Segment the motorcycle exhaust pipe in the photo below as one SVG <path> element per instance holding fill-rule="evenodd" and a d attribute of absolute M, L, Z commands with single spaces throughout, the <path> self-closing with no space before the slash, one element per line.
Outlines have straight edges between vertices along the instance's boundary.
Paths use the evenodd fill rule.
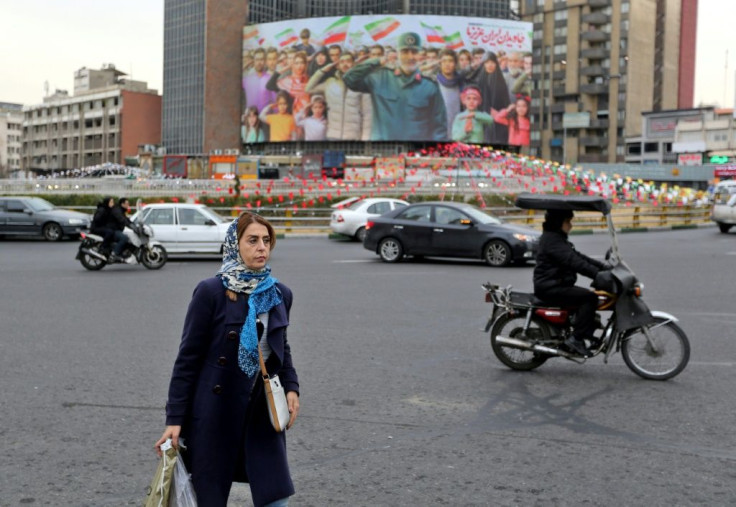
<path fill-rule="evenodd" d="M 87 254 L 97 258 L 103 261 L 107 262 L 107 258 L 103 255 L 96 251 L 84 248 L 83 247 L 80 251 Z"/>
<path fill-rule="evenodd" d="M 531 344 L 522 340 L 500 336 L 496 336 L 496 343 L 514 348 L 525 350 L 529 350 L 540 353 L 557 356 L 570 357 L 570 354 L 562 350 L 535 344 Z"/>

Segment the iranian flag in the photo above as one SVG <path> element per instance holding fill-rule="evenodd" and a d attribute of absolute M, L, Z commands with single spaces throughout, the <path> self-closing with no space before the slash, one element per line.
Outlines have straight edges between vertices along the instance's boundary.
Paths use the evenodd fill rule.
<path fill-rule="evenodd" d="M 259 36 L 259 31 L 257 26 L 253 25 L 249 26 L 245 26 L 243 29 L 243 35 L 242 37 L 243 41 L 254 39 Z"/>
<path fill-rule="evenodd" d="M 444 41 L 447 47 L 447 48 L 455 50 L 459 49 L 464 47 L 464 42 L 459 31 L 451 35 L 444 37 Z"/>
<path fill-rule="evenodd" d="M 442 28 L 438 26 L 433 27 L 420 22 L 420 24 L 424 31 L 427 43 L 436 43 L 445 44 L 445 37 L 443 33 Z"/>
<path fill-rule="evenodd" d="M 284 47 L 294 43 L 299 40 L 295 31 L 291 28 L 289 28 L 275 35 L 275 40 L 279 47 Z"/>
<path fill-rule="evenodd" d="M 393 32 L 400 26 L 400 22 L 395 17 L 387 17 L 365 25 L 365 29 L 370 35 L 374 41 L 379 41 Z"/>
<path fill-rule="evenodd" d="M 331 44 L 344 43 L 347 37 L 347 31 L 349 27 L 351 16 L 345 16 L 336 21 L 325 30 L 322 36 L 322 44 L 326 46 Z"/>

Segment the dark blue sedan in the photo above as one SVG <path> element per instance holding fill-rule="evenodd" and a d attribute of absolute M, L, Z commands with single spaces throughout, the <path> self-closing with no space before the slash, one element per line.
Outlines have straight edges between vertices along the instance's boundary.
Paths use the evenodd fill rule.
<path fill-rule="evenodd" d="M 367 221 L 364 248 L 376 252 L 384 262 L 399 262 L 405 255 L 420 256 L 478 258 L 493 266 L 505 266 L 513 262 L 522 263 L 535 258 L 539 233 L 527 227 L 508 224 L 469 204 L 449 202 L 423 202 L 395 210 Z"/>

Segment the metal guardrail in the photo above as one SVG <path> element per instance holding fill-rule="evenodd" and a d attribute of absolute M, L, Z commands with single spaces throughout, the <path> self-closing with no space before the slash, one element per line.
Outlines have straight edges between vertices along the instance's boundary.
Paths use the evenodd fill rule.
<path fill-rule="evenodd" d="M 643 205 L 627 206 L 615 206 L 612 211 L 614 225 L 619 230 L 631 230 L 664 227 L 686 227 L 712 223 L 710 216 L 711 211 L 709 206 L 699 206 Z M 295 210 L 290 207 L 264 207 L 254 208 L 209 206 L 223 217 L 235 217 L 245 210 L 257 212 L 272 222 L 277 232 L 296 233 L 321 233 L 328 234 L 330 230 L 329 225 L 331 214 L 336 210 L 332 208 L 308 208 Z M 490 207 L 485 210 L 507 222 L 528 226 L 540 230 L 545 214 L 537 210 L 523 210 L 513 207 Z M 575 231 L 607 229 L 606 219 L 602 214 L 594 212 L 576 212 Z M 95 208 L 90 206 L 67 207 L 66 208 L 91 213 Z"/>

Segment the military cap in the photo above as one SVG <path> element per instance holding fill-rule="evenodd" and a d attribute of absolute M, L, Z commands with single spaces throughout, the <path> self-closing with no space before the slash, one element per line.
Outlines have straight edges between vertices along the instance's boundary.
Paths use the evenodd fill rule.
<path fill-rule="evenodd" d="M 421 40 L 420 36 L 416 33 L 412 32 L 408 32 L 401 35 L 398 39 L 398 50 L 400 51 L 404 49 L 414 49 L 418 51 L 421 49 Z"/>

